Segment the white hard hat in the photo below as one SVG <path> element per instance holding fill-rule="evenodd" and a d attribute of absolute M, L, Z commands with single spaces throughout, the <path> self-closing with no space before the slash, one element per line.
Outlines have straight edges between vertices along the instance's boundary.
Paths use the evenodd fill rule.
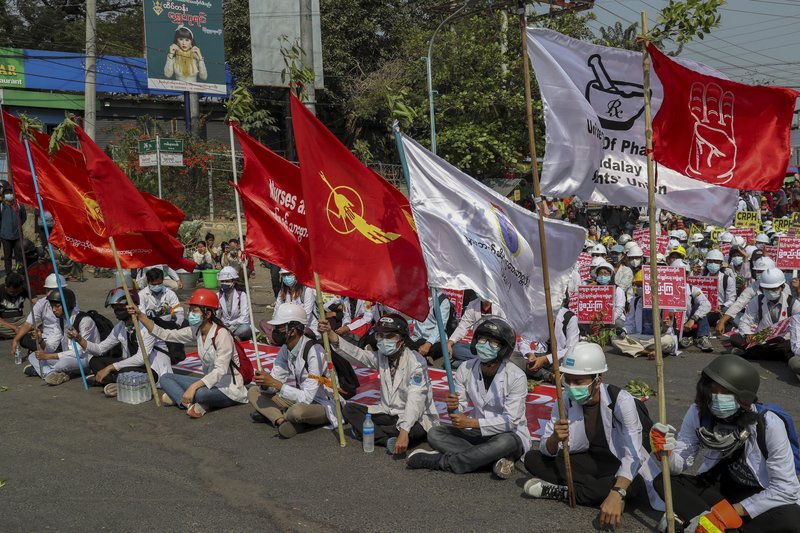
<path fill-rule="evenodd" d="M 776 268 L 768 268 L 761 275 L 760 281 L 759 283 L 761 288 L 768 289 L 776 288 L 782 286 L 785 282 L 785 276 L 783 272 Z"/>
<path fill-rule="evenodd" d="M 289 269 L 281 268 L 278 275 L 291 274 L 291 271 L 287 270 Z"/>
<path fill-rule="evenodd" d="M 724 261 L 724 256 L 720 250 L 716 249 L 712 249 L 707 252 L 706 256 L 706 260 L 717 261 Z"/>
<path fill-rule="evenodd" d="M 608 269 L 611 273 L 612 275 L 614 272 L 614 268 L 611 264 L 604 260 L 598 264 L 593 268 L 593 272 L 596 276 L 597 271 L 602 268 Z"/>
<path fill-rule="evenodd" d="M 52 273 L 45 278 L 44 288 L 49 289 L 58 289 L 58 284 L 56 280 L 56 274 Z M 66 279 L 61 275 L 59 275 L 60 283 L 62 288 L 68 286 Z"/>
<path fill-rule="evenodd" d="M 770 243 L 770 239 L 769 238 L 765 233 L 761 233 L 756 236 L 755 241 L 757 243 L 769 244 Z"/>
<path fill-rule="evenodd" d="M 745 247 L 745 251 L 748 257 L 750 257 L 754 252 L 758 250 L 758 249 L 756 246 L 752 245 Z"/>
<path fill-rule="evenodd" d="M 669 240 L 667 248 L 667 252 L 669 252 L 674 249 L 680 246 L 681 246 L 681 244 L 679 240 L 673 238 Z"/>
<path fill-rule="evenodd" d="M 635 257 L 639 257 L 639 258 L 643 257 L 643 253 L 642 249 L 637 245 L 639 244 L 634 244 L 631 248 L 627 250 L 627 257 L 631 258 Z"/>
<path fill-rule="evenodd" d="M 735 236 L 731 244 L 743 248 L 746 246 L 746 241 L 743 237 L 739 236 Z"/>
<path fill-rule="evenodd" d="M 665 265 L 666 263 L 666 259 L 664 255 L 660 253 L 657 253 L 656 258 L 656 263 L 659 264 Z"/>
<path fill-rule="evenodd" d="M 593 257 L 590 263 L 590 266 L 593 270 L 599 265 L 606 262 L 604 258 L 600 257 Z"/>
<path fill-rule="evenodd" d="M 608 369 L 606 359 L 603 350 L 598 344 L 585 342 L 578 342 L 573 348 L 568 351 L 565 357 L 564 362 L 561 366 L 561 372 L 566 374 L 577 375 L 591 375 L 605 373 Z"/>
<path fill-rule="evenodd" d="M 632 239 L 630 235 L 626 234 L 622 234 L 617 241 L 618 244 L 624 246 L 628 243 L 632 241 Z"/>
<path fill-rule="evenodd" d="M 584 245 L 584 250 L 588 251 L 590 249 L 595 246 L 595 242 L 590 240 L 585 240 Z"/>
<path fill-rule="evenodd" d="M 753 266 L 753 270 L 760 271 L 764 271 L 771 268 L 776 268 L 776 264 L 772 258 L 765 256 L 763 256 L 755 261 Z"/>
<path fill-rule="evenodd" d="M 687 232 L 683 230 L 678 230 L 674 233 L 676 233 L 676 238 L 680 241 L 686 241 L 688 238 Z"/>
<path fill-rule="evenodd" d="M 690 239 L 690 243 L 695 244 L 699 243 L 700 242 L 704 239 L 704 236 L 700 233 L 696 233 L 692 235 Z"/>
<path fill-rule="evenodd" d="M 281 325 L 293 322 L 298 322 L 304 325 L 307 323 L 307 315 L 304 307 L 298 304 L 286 303 L 279 306 L 274 317 L 267 322 L 272 325 Z"/>
<path fill-rule="evenodd" d="M 719 234 L 718 239 L 719 242 L 724 243 L 730 243 L 733 241 L 734 237 L 732 234 L 726 231 Z"/>
<path fill-rule="evenodd" d="M 592 247 L 590 254 L 600 254 L 604 255 L 608 252 L 607 251 L 605 246 L 601 244 L 597 244 Z"/>
<path fill-rule="evenodd" d="M 238 279 L 238 274 L 235 268 L 231 266 L 225 266 L 218 272 L 217 277 L 218 281 L 225 281 L 234 280 Z"/>
<path fill-rule="evenodd" d="M 678 230 L 673 230 L 668 232 L 668 234 L 671 239 L 678 239 Z"/>

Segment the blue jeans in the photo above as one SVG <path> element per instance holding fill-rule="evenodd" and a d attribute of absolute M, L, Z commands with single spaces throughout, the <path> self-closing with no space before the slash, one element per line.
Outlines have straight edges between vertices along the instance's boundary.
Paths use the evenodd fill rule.
<path fill-rule="evenodd" d="M 696 336 L 698 338 L 710 336 L 710 325 L 709 320 L 707 315 L 696 322 L 697 325 Z M 693 316 L 699 307 L 699 304 L 693 304 L 689 316 Z"/>
<path fill-rule="evenodd" d="M 198 378 L 192 376 L 175 374 L 166 374 L 160 378 L 159 383 L 162 389 L 177 405 L 181 405 L 184 392 L 194 383 L 198 381 Z M 194 402 L 199 403 L 208 408 L 222 408 L 240 404 L 229 398 L 217 388 L 212 388 L 202 387 L 195 392 Z"/>
<path fill-rule="evenodd" d="M 453 363 L 453 368 L 457 368 L 464 362 L 470 360 L 478 356 L 472 354 L 469 343 L 460 342 L 456 342 L 452 348 L 454 362 Z"/>

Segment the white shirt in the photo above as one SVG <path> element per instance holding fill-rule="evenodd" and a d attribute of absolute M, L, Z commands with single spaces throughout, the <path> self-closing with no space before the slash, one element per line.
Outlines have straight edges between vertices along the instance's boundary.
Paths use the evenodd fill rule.
<path fill-rule="evenodd" d="M 38 324 L 42 324 L 42 334 L 45 351 L 50 352 L 56 351 L 61 343 L 63 334 L 60 325 L 59 319 L 54 314 L 50 302 L 44 298 L 40 298 L 33 306 L 26 320 L 27 323 L 34 327 Z M 79 312 L 79 306 L 76 304 L 74 312 Z"/>
<path fill-rule="evenodd" d="M 163 285 L 160 293 L 156 293 L 152 291 L 149 285 L 139 291 L 140 307 L 148 316 L 154 316 L 166 320 L 173 320 L 178 324 L 182 324 L 184 320 L 184 310 L 175 292 L 171 289 Z"/>
<path fill-rule="evenodd" d="M 234 288 L 229 292 L 219 291 L 218 294 L 220 305 L 218 316 L 227 327 L 233 329 L 243 324 L 249 324 L 250 320 L 249 303 L 245 293 Z M 230 312 L 228 310 L 228 297 L 231 301 Z"/>
<path fill-rule="evenodd" d="M 137 339 L 138 351 L 134 354 L 130 353 L 128 345 L 128 331 L 125 322 L 118 322 L 114 327 L 106 339 L 98 342 L 87 342 L 87 351 L 93 356 L 99 356 L 118 345 L 122 348 L 122 360 L 112 364 L 117 371 L 126 368 L 144 366 L 143 351 Z M 144 353 L 148 353 L 148 358 L 152 369 L 160 376 L 173 372 L 170 359 L 168 355 L 156 349 L 157 347 L 167 352 L 166 344 L 151 334 L 141 323 L 140 328 L 145 347 Z"/>
<path fill-rule="evenodd" d="M 455 330 L 450 336 L 449 341 L 456 343 L 463 339 L 467 334 L 477 323 L 484 315 L 481 310 L 481 300 L 477 298 L 469 302 L 464 310 L 461 318 Z M 493 302 L 491 305 L 491 315 L 498 316 L 505 319 L 505 314 L 498 304 Z"/>
<path fill-rule="evenodd" d="M 278 311 L 279 307 L 285 303 L 291 303 L 303 306 L 306 312 L 307 318 L 307 326 L 319 339 L 320 337 L 317 329 L 318 319 L 316 311 L 316 293 L 315 289 L 308 287 L 303 287 L 299 297 L 293 298 L 290 295 L 291 293 L 287 291 L 287 295 L 284 298 L 280 293 L 276 299 L 273 315 L 273 319 Z"/>
<path fill-rule="evenodd" d="M 86 350 L 81 348 L 80 345 L 68 338 L 62 331 L 61 333 L 60 350 L 57 354 L 59 359 L 64 359 L 75 358 L 75 347 L 77 346 L 78 352 L 83 365 L 87 364 L 90 358 L 90 353 Z M 88 316 L 84 316 L 78 325 L 78 329 L 81 336 L 88 341 L 99 342 L 99 333 L 93 320 Z M 74 327 L 78 312 L 77 305 L 70 317 L 70 323 Z M 61 332 L 61 326 L 59 322 L 58 328 Z M 64 328 L 68 327 L 65 320 Z"/>
<path fill-rule="evenodd" d="M 739 330 L 742 335 L 751 335 L 765 328 L 773 326 L 776 322 L 773 320 L 769 309 L 780 302 L 781 310 L 778 322 L 790 316 L 800 313 L 800 301 L 795 299 L 791 310 L 787 309 L 788 298 L 790 294 L 788 287 L 784 287 L 781 297 L 773 305 L 765 295 L 753 298 L 748 304 L 742 317 L 739 322 Z M 759 322 L 759 300 L 761 300 L 761 318 Z"/>
<path fill-rule="evenodd" d="M 143 288 L 148 285 L 146 277 L 146 273 L 151 269 L 156 269 L 164 271 L 164 279 L 168 278 L 178 282 L 180 279 L 176 271 L 170 267 L 163 265 L 152 265 L 154 266 L 145 267 L 139 270 L 137 275 L 136 282 L 139 287 Z"/>

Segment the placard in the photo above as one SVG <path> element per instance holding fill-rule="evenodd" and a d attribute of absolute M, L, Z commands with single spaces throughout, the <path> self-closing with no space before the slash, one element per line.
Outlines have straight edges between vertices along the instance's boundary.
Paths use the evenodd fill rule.
<path fill-rule="evenodd" d="M 716 276 L 687 276 L 687 283 L 692 286 L 696 287 L 703 291 L 703 292 L 710 302 L 714 313 L 719 311 L 719 278 Z"/>
<path fill-rule="evenodd" d="M 580 279 L 583 281 L 589 279 L 591 274 L 591 265 L 592 257 L 589 253 L 583 252 L 579 254 L 577 261 Z"/>
<path fill-rule="evenodd" d="M 741 237 L 745 239 L 747 245 L 753 245 L 755 242 L 755 228 L 746 227 L 740 227 L 738 228 L 733 228 L 728 231 L 733 235 Z"/>
<path fill-rule="evenodd" d="M 787 270 L 800 269 L 800 237 L 781 237 L 779 240 L 777 255 L 775 258 L 777 268 Z"/>
<path fill-rule="evenodd" d="M 765 344 L 771 340 L 783 337 L 789 330 L 792 317 L 788 317 L 771 326 L 760 330 L 756 333 L 760 338 L 760 340 L 754 340 L 747 345 L 747 349 L 758 345 Z"/>
<path fill-rule="evenodd" d="M 642 250 L 644 257 L 649 257 L 650 251 L 650 242 L 649 229 L 634 230 L 632 237 L 639 245 Z M 657 235 L 656 239 L 657 243 L 656 252 L 666 256 L 666 253 L 670 238 L 666 235 Z"/>
<path fill-rule="evenodd" d="M 659 302 L 659 308 L 664 309 L 681 310 L 685 309 L 687 304 L 686 293 L 686 272 L 684 268 L 680 267 L 657 266 L 657 279 Z M 644 300 L 644 307 L 648 307 L 652 308 L 652 296 L 650 282 L 650 266 L 645 264 L 642 268 L 643 278 Z"/>
<path fill-rule="evenodd" d="M 735 217 L 735 226 L 738 228 L 749 228 L 754 229 L 759 227 L 759 213 L 755 211 L 737 211 Z"/>
<path fill-rule="evenodd" d="M 594 323 L 609 324 L 614 324 L 614 308 L 615 286 L 601 285 L 581 285 L 578 289 L 578 298 L 577 315 L 579 323 L 590 324 Z"/>

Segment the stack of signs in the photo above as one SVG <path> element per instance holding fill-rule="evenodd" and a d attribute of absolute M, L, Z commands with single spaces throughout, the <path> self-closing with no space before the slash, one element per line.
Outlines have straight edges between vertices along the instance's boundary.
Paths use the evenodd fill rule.
<path fill-rule="evenodd" d="M 633 231 L 632 239 L 637 242 L 642 250 L 645 257 L 648 257 L 650 253 L 650 240 L 649 229 L 642 229 Z M 657 244 L 656 251 L 661 254 L 666 255 L 667 249 L 669 242 L 669 236 L 665 235 L 657 235 L 656 240 Z"/>
<path fill-rule="evenodd" d="M 687 283 L 692 286 L 699 288 L 706 296 L 711 304 L 713 312 L 717 312 L 720 310 L 718 297 L 719 287 L 719 280 L 717 276 L 689 276 L 687 279 Z"/>
<path fill-rule="evenodd" d="M 779 241 L 777 255 L 775 259 L 777 268 L 784 270 L 793 270 L 800 269 L 800 237 L 782 237 Z"/>
<path fill-rule="evenodd" d="M 614 324 L 614 299 L 616 286 L 612 285 L 582 285 L 578 287 L 577 308 L 576 314 L 579 323 L 590 324 Z"/>
<path fill-rule="evenodd" d="M 687 305 L 686 290 L 686 272 L 684 268 L 680 267 L 657 266 L 657 279 L 659 306 L 662 309 L 673 310 L 685 310 Z M 642 268 L 644 296 L 644 307 L 648 308 L 652 308 L 652 293 L 650 283 L 650 266 L 645 264 Z"/>

